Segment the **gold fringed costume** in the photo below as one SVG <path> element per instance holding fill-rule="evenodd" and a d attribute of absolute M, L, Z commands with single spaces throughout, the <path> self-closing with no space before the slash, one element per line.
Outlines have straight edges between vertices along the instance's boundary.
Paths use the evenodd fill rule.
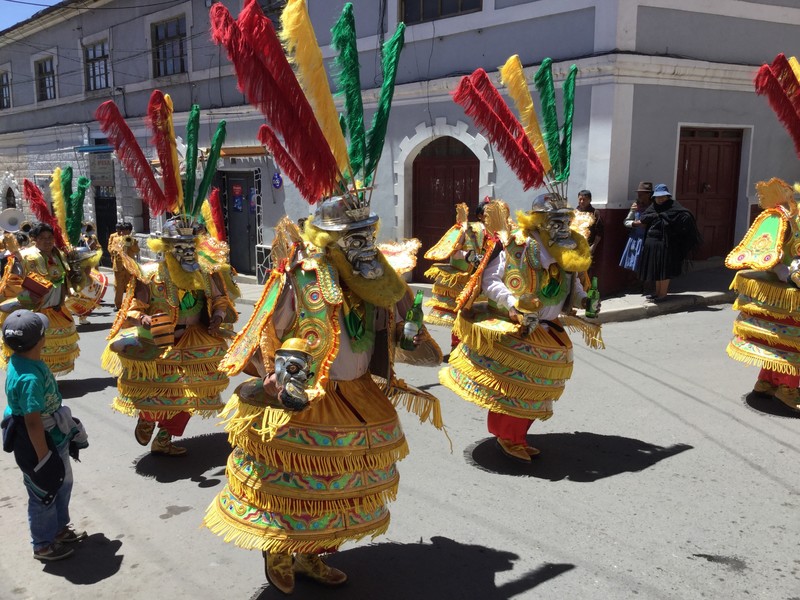
<path fill-rule="evenodd" d="M 140 266 L 126 255 L 125 264 L 132 277 L 109 336 L 110 341 L 102 357 L 102 367 L 118 378 L 118 394 L 112 408 L 130 416 L 137 416 L 143 412 L 153 419 L 168 419 L 182 412 L 214 417 L 224 406 L 220 393 L 228 386 L 228 377 L 217 368 L 227 349 L 225 337 L 209 334 L 207 324 L 215 313 L 221 315 L 224 323 L 235 323 L 237 314 L 221 279 L 202 270 L 186 276 L 172 256 L 166 256 L 164 262 Z M 152 315 L 168 314 L 167 330 L 174 332 L 175 342 L 162 346 L 157 346 L 152 337 L 135 326 L 143 315 Z"/>
<path fill-rule="evenodd" d="M 279 226 L 273 251 L 283 267 L 273 270 L 250 320 L 233 342 L 220 368 L 231 375 L 240 372 L 255 357 L 267 372 L 274 370 L 273 356 L 285 340 L 305 339 L 311 352 L 313 377 L 306 386 L 311 405 L 301 411 L 290 411 L 264 392 L 261 379 L 251 379 L 237 387 L 223 414 L 233 451 L 227 465 L 228 483 L 207 509 L 205 524 L 215 533 L 243 548 L 264 550 L 275 554 L 332 552 L 344 542 L 379 535 L 389 526 L 388 503 L 396 496 L 398 481 L 396 463 L 409 452 L 395 408 L 402 405 L 438 428 L 442 428 L 439 400 L 396 379 L 393 373 L 396 311 L 403 315 L 413 300 L 407 287 L 380 254 L 384 275 L 372 282 L 357 276 L 337 248 L 322 249 L 307 240 L 301 241 L 287 218 Z M 412 354 L 439 365 L 441 352 L 425 333 L 426 342 Z M 345 313 L 362 315 L 363 332 L 351 340 Z M 352 362 L 370 366 L 362 373 Z M 314 240 L 321 244 L 326 239 L 323 233 Z M 294 244 L 279 242 L 294 237 Z"/>
<path fill-rule="evenodd" d="M 559 314 L 580 305 L 581 289 L 573 283 L 575 275 L 546 253 L 549 263 L 543 263 L 541 242 L 516 230 L 497 261 L 504 261 L 503 283 L 518 301 L 517 306 L 523 311 L 525 302 L 529 303 L 528 312 L 539 312 L 545 320 L 527 333 L 524 327 L 510 320 L 507 309 L 494 301 L 473 304 L 462 309 L 454 325 L 454 333 L 461 341 L 449 358 L 448 366 L 440 370 L 440 382 L 466 400 L 493 412 L 529 420 L 550 418 L 553 402 L 559 399 L 572 372 L 573 364 L 572 344 L 565 328 L 581 329 L 588 344 L 593 347 L 603 347 L 599 326 L 571 316 L 560 320 Z M 572 236 L 578 245 L 577 255 L 588 254 L 588 244 L 576 233 Z M 485 270 L 479 269 L 473 277 L 482 278 Z M 481 287 L 478 281 L 474 288 Z"/>
<path fill-rule="evenodd" d="M 757 217 L 743 239 L 726 258 L 725 265 L 738 271 L 729 287 L 738 294 L 733 309 L 740 311 L 733 327 L 733 337 L 727 347 L 727 354 L 735 360 L 761 368 L 755 390 L 771 394 L 777 392 L 779 385 L 788 388 L 785 392 L 795 396 L 800 377 L 800 276 L 797 269 L 792 263 L 800 253 L 798 211 L 791 187 L 781 180 L 774 178 L 768 182 L 759 182 L 756 187 L 763 212 Z"/>
<path fill-rule="evenodd" d="M 425 323 L 451 327 L 456 317 L 456 300 L 476 267 L 466 259 L 470 252 L 474 255 L 483 255 L 489 237 L 482 222 L 468 222 L 468 206 L 462 202 L 456 206 L 457 221 L 443 236 L 438 242 L 425 253 L 424 258 L 438 261 L 445 260 L 449 261 L 435 263 L 424 273 L 425 277 L 433 281 L 432 296 L 425 304 L 432 308 L 424 317 Z"/>
<path fill-rule="evenodd" d="M 68 270 L 67 260 L 61 251 L 54 247 L 49 260 L 34 245 L 21 250 L 23 270 L 26 276 L 37 277 L 48 281 L 52 286 L 44 297 L 33 295 L 27 290 L 21 288 L 16 298 L 5 302 L 3 306 L 2 318 L 17 308 L 25 308 L 44 313 L 49 320 L 49 326 L 46 331 L 44 347 L 42 351 L 42 359 L 55 375 L 66 374 L 73 370 L 75 361 L 79 354 L 78 342 L 79 338 L 74 322 L 72 314 L 65 304 L 68 287 L 66 281 Z M 4 363 L 10 355 L 8 347 L 4 346 Z"/>

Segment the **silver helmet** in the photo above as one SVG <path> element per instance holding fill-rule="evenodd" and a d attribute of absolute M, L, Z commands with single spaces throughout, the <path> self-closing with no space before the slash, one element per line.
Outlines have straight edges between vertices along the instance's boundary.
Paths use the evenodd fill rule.
<path fill-rule="evenodd" d="M 369 202 L 358 198 L 369 192 L 359 190 L 358 192 L 326 198 L 317 203 L 313 217 L 313 225 L 319 229 L 326 231 L 338 232 L 367 227 L 376 224 L 379 218 L 376 214 L 371 212 Z"/>

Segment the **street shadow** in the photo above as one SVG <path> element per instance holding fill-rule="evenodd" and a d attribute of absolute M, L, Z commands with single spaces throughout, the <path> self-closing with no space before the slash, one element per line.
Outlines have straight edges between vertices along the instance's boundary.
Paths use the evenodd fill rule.
<path fill-rule="evenodd" d="M 117 554 L 122 545 L 122 540 L 110 540 L 102 533 L 91 534 L 87 539 L 76 544 L 75 553 L 72 557 L 64 561 L 46 563 L 43 569 L 45 573 L 61 577 L 75 585 L 92 585 L 113 576 L 119 571 L 124 555 Z"/>
<path fill-rule="evenodd" d="M 326 558 L 327 563 L 344 571 L 348 576 L 347 584 L 338 588 L 326 588 L 306 579 L 298 578 L 292 597 L 301 600 L 319 599 L 323 591 L 326 598 L 401 600 L 421 598 L 505 600 L 517 597 L 576 567 L 571 563 L 543 563 L 523 573 L 520 577 L 499 586 L 495 584 L 495 574 L 512 570 L 519 556 L 513 553 L 477 545 L 462 544 L 444 537 L 432 537 L 430 543 L 399 544 L 395 543 L 374 544 L 338 553 Z M 266 583 L 250 598 L 256 600 L 286 598 L 277 589 Z"/>
<path fill-rule="evenodd" d="M 724 306 L 713 305 L 715 306 L 699 304 L 691 307 L 686 310 L 687 313 L 700 312 L 718 312 L 728 310 L 731 308 Z"/>
<path fill-rule="evenodd" d="M 79 398 L 91 393 L 102 391 L 116 386 L 116 379 L 109 376 L 107 377 L 97 377 L 82 379 L 73 379 L 59 380 L 58 384 L 61 394 L 64 399 Z"/>
<path fill-rule="evenodd" d="M 223 433 L 215 433 L 189 438 L 180 438 L 173 440 L 177 445 L 187 448 L 187 455 L 178 457 L 168 456 L 146 453 L 135 462 L 135 470 L 138 475 L 154 479 L 160 483 L 172 483 L 182 480 L 189 480 L 198 483 L 198 487 L 204 488 L 217 486 L 221 481 L 220 477 L 224 477 L 227 460 L 232 448 L 228 443 L 227 434 Z M 204 476 L 207 472 L 216 467 L 220 468 L 209 477 Z"/>
<path fill-rule="evenodd" d="M 581 432 L 568 433 L 554 433 L 532 436 L 528 436 L 528 443 L 541 450 L 541 454 L 533 459 L 530 465 L 515 461 L 502 454 L 493 437 L 482 440 L 466 448 L 464 454 L 467 463 L 487 472 L 506 475 L 531 477 L 553 481 L 568 480 L 578 482 L 591 482 L 623 473 L 638 472 L 650 467 L 660 461 L 694 448 L 690 445 L 680 444 L 664 447 L 627 437 Z"/>
<path fill-rule="evenodd" d="M 755 392 L 751 392 L 743 397 L 743 401 L 746 406 L 754 411 L 765 415 L 795 419 L 800 419 L 800 411 L 793 410 L 771 395 L 760 394 Z"/>
<path fill-rule="evenodd" d="M 86 324 L 78 324 L 76 327 L 78 333 L 87 333 L 99 331 L 108 330 L 111 328 L 111 323 L 107 322 L 103 323 L 95 322 L 91 322 Z M 92 316 L 97 316 L 93 314 Z"/>

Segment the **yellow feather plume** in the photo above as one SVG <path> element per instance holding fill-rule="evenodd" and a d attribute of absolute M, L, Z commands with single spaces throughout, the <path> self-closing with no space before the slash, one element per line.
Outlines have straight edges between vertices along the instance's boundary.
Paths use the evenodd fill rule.
<path fill-rule="evenodd" d="M 169 107 L 169 114 L 168 118 L 170 147 L 172 166 L 175 172 L 175 179 L 178 183 L 177 188 L 177 195 L 175 203 L 171 209 L 171 212 L 176 213 L 182 212 L 184 207 L 183 188 L 181 184 L 182 179 L 180 172 L 180 165 L 177 152 L 176 137 L 173 120 L 173 103 L 169 94 L 163 95 Z"/>
<path fill-rule="evenodd" d="M 208 200 L 204 200 L 201 206 L 201 212 L 206 228 L 208 232 L 214 239 L 218 239 L 216 226 L 213 218 L 210 205 Z"/>
<path fill-rule="evenodd" d="M 526 134 L 533 146 L 544 168 L 544 172 L 548 173 L 551 169 L 551 164 L 539 124 L 532 97 L 528 88 L 521 62 L 517 54 L 508 59 L 500 69 L 501 81 L 507 87 L 516 107 Z"/>
<path fill-rule="evenodd" d="M 282 30 L 280 36 L 287 54 L 296 68 L 297 77 L 316 115 L 323 133 L 333 153 L 340 171 L 346 174 L 350 169 L 347 145 L 340 126 L 338 112 L 335 105 L 324 66 L 323 59 L 307 9 L 305 0 L 289 0 L 281 15 Z"/>
<path fill-rule="evenodd" d="M 58 166 L 53 172 L 51 177 L 50 188 L 54 214 L 65 238 L 67 234 L 66 221 L 66 206 L 65 199 L 63 195 L 61 180 L 62 170 Z"/>
<path fill-rule="evenodd" d="M 788 59 L 788 61 L 791 67 L 794 75 L 797 80 L 800 81 L 800 64 L 795 56 L 793 56 Z"/>

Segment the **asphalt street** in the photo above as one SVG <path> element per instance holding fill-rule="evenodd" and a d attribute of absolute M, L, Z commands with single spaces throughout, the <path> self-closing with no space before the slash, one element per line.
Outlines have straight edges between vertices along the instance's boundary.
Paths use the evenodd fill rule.
<path fill-rule="evenodd" d="M 441 397 L 448 437 L 404 413 L 403 422 L 412 454 L 400 464 L 402 480 L 388 535 L 348 546 L 328 560 L 351 576 L 346 587 L 330 590 L 299 580 L 293 598 L 504 600 L 514 598 L 560 599 L 800 599 L 798 427 L 800 420 L 777 403 L 748 396 L 758 371 L 730 360 L 724 352 L 735 313 L 726 305 L 636 321 L 604 325 L 605 351 L 592 351 L 575 338 L 575 372 L 550 421 L 534 424 L 528 441 L 543 451 L 530 467 L 507 462 L 498 455 L 485 429 L 485 413 L 438 385 L 437 369 L 399 366 L 400 377 Z M 74 466 L 73 522 L 90 534 L 70 560 L 44 565 L 31 557 L 21 476 L 10 454 L 0 454 L 0 599 L 269 599 L 283 597 L 265 583 L 261 554 L 227 544 L 199 525 L 206 507 L 223 485 L 228 442 L 216 419 L 190 421 L 184 443 L 191 453 L 185 458 L 151 457 L 133 438 L 134 420 L 110 410 L 115 381 L 98 366 L 112 312 L 107 304 L 81 328 L 81 352 L 76 371 L 59 380 L 66 402 L 87 427 L 91 445 Z M 432 328 L 438 342 L 449 345 L 449 331 Z M 244 323 L 252 307 L 240 306 Z"/>

